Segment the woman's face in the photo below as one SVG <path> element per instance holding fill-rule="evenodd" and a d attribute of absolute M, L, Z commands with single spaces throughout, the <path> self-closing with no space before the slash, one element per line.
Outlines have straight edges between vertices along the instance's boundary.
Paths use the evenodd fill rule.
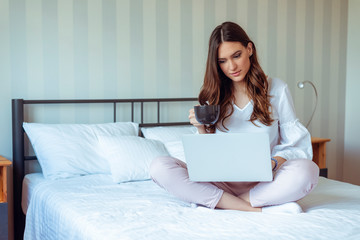
<path fill-rule="evenodd" d="M 249 58 L 252 54 L 252 45 L 250 42 L 246 48 L 239 42 L 224 42 L 219 45 L 218 52 L 218 63 L 220 67 L 224 74 L 234 82 L 241 82 L 245 77 L 250 68 L 251 63 Z"/>

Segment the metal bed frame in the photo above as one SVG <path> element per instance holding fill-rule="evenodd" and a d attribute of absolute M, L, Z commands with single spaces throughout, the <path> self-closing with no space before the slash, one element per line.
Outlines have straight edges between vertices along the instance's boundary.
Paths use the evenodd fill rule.
<path fill-rule="evenodd" d="M 106 103 L 113 104 L 113 121 L 116 122 L 116 111 L 118 103 L 127 103 L 131 104 L 131 121 L 134 121 L 134 111 L 135 103 L 140 104 L 140 120 L 139 127 L 170 126 L 189 125 L 189 122 L 161 122 L 160 117 L 161 103 L 178 102 L 178 103 L 191 102 L 197 102 L 198 98 L 161 98 L 159 99 L 98 99 L 80 100 L 82 99 L 74 100 L 34 100 L 12 99 L 12 132 L 13 140 L 12 138 L 13 154 L 13 182 L 14 204 L 14 240 L 23 239 L 23 235 L 25 227 L 25 216 L 22 211 L 21 205 L 22 191 L 22 182 L 25 175 L 25 161 L 30 160 L 36 160 L 36 156 L 26 156 L 24 149 L 24 131 L 22 125 L 24 121 L 24 105 L 41 104 L 61 104 Z M 157 103 L 156 110 L 157 108 L 157 122 L 153 123 L 144 123 L 144 103 Z"/>

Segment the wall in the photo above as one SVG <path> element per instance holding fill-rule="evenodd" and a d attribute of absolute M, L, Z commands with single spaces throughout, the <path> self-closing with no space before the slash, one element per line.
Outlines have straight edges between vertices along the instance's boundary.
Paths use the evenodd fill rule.
<path fill-rule="evenodd" d="M 298 116 L 301 121 L 306 123 L 311 114 L 314 98 L 311 88 L 301 90 L 296 87 L 297 81 L 310 80 L 317 86 L 319 97 L 318 109 L 309 128 L 313 136 L 333 139 L 328 145 L 328 165 L 330 178 L 341 179 L 343 171 L 345 94 L 347 7 L 347 1 L 337 0 L 270 0 L 266 1 L 246 0 L 170 0 L 95 0 L 89 1 L 57 0 L 0 0 L 0 133 L 0 153 L 10 159 L 12 155 L 11 146 L 11 115 L 10 102 L 12 98 L 39 99 L 177 97 L 190 97 L 197 96 L 203 77 L 209 35 L 214 27 L 226 20 L 234 21 L 242 25 L 256 44 L 262 66 L 268 75 L 280 78 L 287 82 L 293 95 Z M 35 117 L 48 122 L 66 122 L 71 120 L 89 122 L 106 121 L 108 116 L 91 113 L 90 107 L 81 111 L 74 111 L 70 114 L 66 113 L 45 114 L 44 109 L 40 109 Z M 188 116 L 186 111 L 182 117 Z"/>
<path fill-rule="evenodd" d="M 359 122 L 360 114 L 359 102 L 360 76 L 360 55 L 359 57 L 360 49 L 360 31 L 359 26 L 360 18 L 359 14 L 360 10 L 360 2 L 356 0 L 349 0 L 348 23 L 347 57 L 346 80 L 346 98 L 345 127 L 345 135 L 344 148 L 345 152 L 344 157 L 344 176 L 343 180 L 352 183 L 360 185 L 360 140 L 359 142 L 360 128 Z"/>

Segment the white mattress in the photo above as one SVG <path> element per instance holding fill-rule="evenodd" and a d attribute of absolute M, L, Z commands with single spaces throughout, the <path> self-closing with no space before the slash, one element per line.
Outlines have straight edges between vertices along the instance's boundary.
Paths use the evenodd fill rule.
<path fill-rule="evenodd" d="M 29 188 L 30 202 L 27 212 L 26 222 L 25 239 L 155 239 L 182 239 L 320 239 L 360 239 L 360 186 L 353 185 L 323 178 L 320 178 L 319 183 L 315 190 L 299 202 L 305 212 L 300 214 L 275 214 L 253 213 L 228 210 L 213 210 L 202 207 L 194 207 L 171 196 L 151 181 L 146 181 L 117 184 L 113 183 L 110 176 L 104 175 L 93 175 L 69 179 L 50 181 L 43 181 L 41 174 L 30 177 L 37 186 Z"/>

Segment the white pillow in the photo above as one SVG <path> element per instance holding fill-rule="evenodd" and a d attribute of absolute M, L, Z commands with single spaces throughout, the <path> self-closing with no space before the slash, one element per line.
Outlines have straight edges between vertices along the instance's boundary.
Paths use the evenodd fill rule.
<path fill-rule="evenodd" d="M 186 162 L 182 140 L 182 135 L 187 134 L 195 134 L 197 131 L 196 127 L 192 126 L 180 126 L 158 127 L 152 127 L 142 128 L 141 130 L 145 138 L 151 139 L 158 140 L 165 144 L 165 146 L 170 155 L 171 156 L 180 160 Z"/>
<path fill-rule="evenodd" d="M 197 132 L 197 128 L 191 125 L 192 126 L 179 126 L 159 127 L 151 127 L 141 128 L 141 130 L 145 138 L 147 138 L 162 141 L 160 142 L 166 143 L 176 141 L 181 141 L 181 139 L 182 135 L 187 134 L 193 134 Z"/>
<path fill-rule="evenodd" d="M 23 126 L 30 140 L 43 172 L 45 178 L 50 179 L 66 178 L 83 175 L 101 173 L 110 173 L 110 169 L 108 163 L 102 154 L 98 141 L 99 136 L 121 136 L 125 135 L 138 136 L 138 123 L 124 122 L 100 124 L 50 124 L 28 123 L 24 122 Z"/>
<path fill-rule="evenodd" d="M 169 153 L 171 157 L 177 158 L 178 159 L 186 163 L 185 155 L 183 146 L 182 141 L 173 141 L 171 142 L 165 143 L 165 147 Z"/>
<path fill-rule="evenodd" d="M 104 153 L 104 154 L 110 165 L 113 181 L 117 183 L 132 181 L 146 180 L 150 179 L 149 168 L 151 161 L 157 157 L 164 156 L 169 156 L 169 155 L 165 147 L 161 142 L 140 137 L 128 136 L 119 137 L 115 136 L 101 136 L 99 139 L 100 145 Z"/>

